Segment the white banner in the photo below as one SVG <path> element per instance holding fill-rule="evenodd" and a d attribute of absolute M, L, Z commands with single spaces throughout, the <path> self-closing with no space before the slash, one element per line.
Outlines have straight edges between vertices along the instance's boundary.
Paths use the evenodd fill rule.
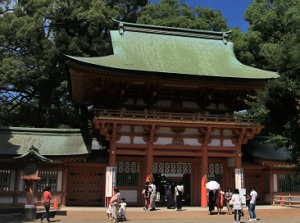
<path fill-rule="evenodd" d="M 117 187 L 116 186 L 116 167 L 106 167 L 106 181 L 105 196 L 108 197 L 112 197 L 113 195 L 113 188 Z"/>
<path fill-rule="evenodd" d="M 242 168 L 236 168 L 235 171 L 235 188 L 239 189 L 244 188 L 244 169 Z"/>

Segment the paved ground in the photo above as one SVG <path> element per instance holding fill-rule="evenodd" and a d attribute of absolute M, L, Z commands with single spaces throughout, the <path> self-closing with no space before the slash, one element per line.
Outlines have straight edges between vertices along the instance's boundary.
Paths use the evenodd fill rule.
<path fill-rule="evenodd" d="M 198 222 L 213 223 L 234 223 L 233 216 L 225 214 L 221 215 L 208 215 L 207 208 L 195 207 L 186 207 L 181 211 L 177 211 L 173 209 L 159 208 L 155 211 L 143 211 L 142 208 L 130 207 L 127 210 L 127 223 L 155 223 L 153 222 L 161 223 L 194 223 Z M 63 223 L 97 223 L 112 222 L 106 219 L 106 212 L 105 208 L 85 207 L 62 207 L 55 217 L 51 219 L 52 222 Z M 258 223 L 300 223 L 300 207 L 272 206 L 257 206 L 257 213 Z M 19 215 L 14 217 L 0 218 L 0 223 L 38 223 L 40 220 L 30 221 L 22 220 Z M 241 221 L 242 223 L 246 223 L 249 216 L 246 210 L 245 215 Z"/>

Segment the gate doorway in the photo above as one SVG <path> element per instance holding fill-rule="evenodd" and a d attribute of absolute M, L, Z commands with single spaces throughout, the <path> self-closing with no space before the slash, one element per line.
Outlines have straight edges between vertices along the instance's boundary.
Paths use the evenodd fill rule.
<path fill-rule="evenodd" d="M 174 193 L 175 187 L 180 181 L 184 187 L 184 194 L 183 201 L 184 205 L 190 205 L 190 197 L 191 179 L 190 174 L 176 174 L 171 175 L 163 174 L 153 174 L 154 180 L 154 184 L 156 185 L 157 189 L 157 202 L 158 202 L 160 206 L 162 206 L 166 204 L 165 192 L 168 185 L 171 185 L 172 189 L 173 194 Z"/>

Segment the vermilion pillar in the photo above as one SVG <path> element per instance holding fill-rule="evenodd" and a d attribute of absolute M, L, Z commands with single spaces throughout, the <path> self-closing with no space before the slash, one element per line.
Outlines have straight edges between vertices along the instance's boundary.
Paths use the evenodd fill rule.
<path fill-rule="evenodd" d="M 153 146 L 154 138 L 155 126 L 153 125 L 152 124 L 151 128 L 148 141 L 147 148 L 146 166 L 146 172 L 147 176 L 151 174 L 152 174 L 153 164 Z"/>
<path fill-rule="evenodd" d="M 235 167 L 237 168 L 241 168 L 242 166 L 241 157 L 242 159 L 241 147 L 239 144 L 236 149 L 235 163 Z"/>
<path fill-rule="evenodd" d="M 207 193 L 206 184 L 207 180 L 208 166 L 208 157 L 207 146 L 204 146 L 202 152 L 202 161 L 201 182 L 201 189 L 200 187 L 201 193 L 201 203 L 200 201 L 201 207 L 206 207 L 207 205 Z"/>
<path fill-rule="evenodd" d="M 117 141 L 116 132 L 116 127 L 114 123 L 113 132 L 111 136 L 110 144 L 109 155 L 109 166 L 115 166 L 116 164 L 116 139 Z"/>

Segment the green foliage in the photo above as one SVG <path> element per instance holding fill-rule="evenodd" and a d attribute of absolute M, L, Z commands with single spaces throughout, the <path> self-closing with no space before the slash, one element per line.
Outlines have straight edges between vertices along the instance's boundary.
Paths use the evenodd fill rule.
<path fill-rule="evenodd" d="M 297 100 L 300 99 L 300 66 L 299 62 L 300 54 L 300 28 L 299 24 L 300 20 L 300 0 L 255 0 L 245 13 L 245 19 L 250 23 L 249 33 L 246 33 L 239 44 L 239 49 L 244 49 L 239 52 L 240 60 L 245 63 L 259 68 L 271 70 L 279 72 L 281 77 L 276 80 L 270 81 L 265 90 L 258 93 L 257 97 L 249 99 L 248 103 L 251 107 L 249 114 L 257 118 L 265 127 L 265 131 L 270 133 L 270 139 L 278 144 L 279 147 L 284 145 L 290 152 L 293 159 L 299 163 L 300 157 L 300 141 L 299 136 L 300 132 L 299 125 L 299 110 L 297 110 Z"/>
<path fill-rule="evenodd" d="M 114 25 L 111 18 L 129 22 L 143 22 L 151 24 L 220 31 L 226 29 L 226 20 L 222 17 L 220 12 L 202 8 L 192 9 L 182 1 L 168 0 L 163 0 L 159 4 L 149 5 L 147 0 L 77 0 L 33 0 L 5 1 L 1 0 L 0 5 L 0 119 L 0 125 L 15 126 L 42 127 L 59 127 L 64 126 L 77 127 L 88 126 L 89 115 L 85 106 L 73 105 L 70 99 L 67 80 L 68 74 L 64 54 L 76 56 L 96 56 L 112 54 L 109 39 L 109 31 Z"/>
<path fill-rule="evenodd" d="M 172 0 L 161 0 L 159 3 L 155 4 L 148 5 L 142 8 L 141 12 L 139 14 L 137 22 L 139 23 L 166 26 L 172 27 L 187 28 L 203 30 L 220 31 L 227 31 L 227 24 L 226 19 L 222 17 L 221 11 L 215 11 L 211 9 L 200 7 L 192 8 L 184 3 L 184 1 Z"/>
<path fill-rule="evenodd" d="M 110 18 L 120 14 L 114 9 L 118 6 L 113 4 L 110 10 L 104 2 L 100 0 L 63 1 L 51 0 L 31 0 L 29 1 L 17 1 L 13 4 L 9 4 L 9 1 L 1 1 L 0 32 L 0 115 L 1 125 L 16 126 L 47 127 L 57 127 L 62 125 L 74 127 L 80 127 L 84 124 L 80 117 L 80 109 L 71 103 L 68 89 L 66 68 L 64 54 L 83 56 L 89 56 L 104 55 L 110 53 L 110 45 L 107 30 L 113 25 Z"/>

